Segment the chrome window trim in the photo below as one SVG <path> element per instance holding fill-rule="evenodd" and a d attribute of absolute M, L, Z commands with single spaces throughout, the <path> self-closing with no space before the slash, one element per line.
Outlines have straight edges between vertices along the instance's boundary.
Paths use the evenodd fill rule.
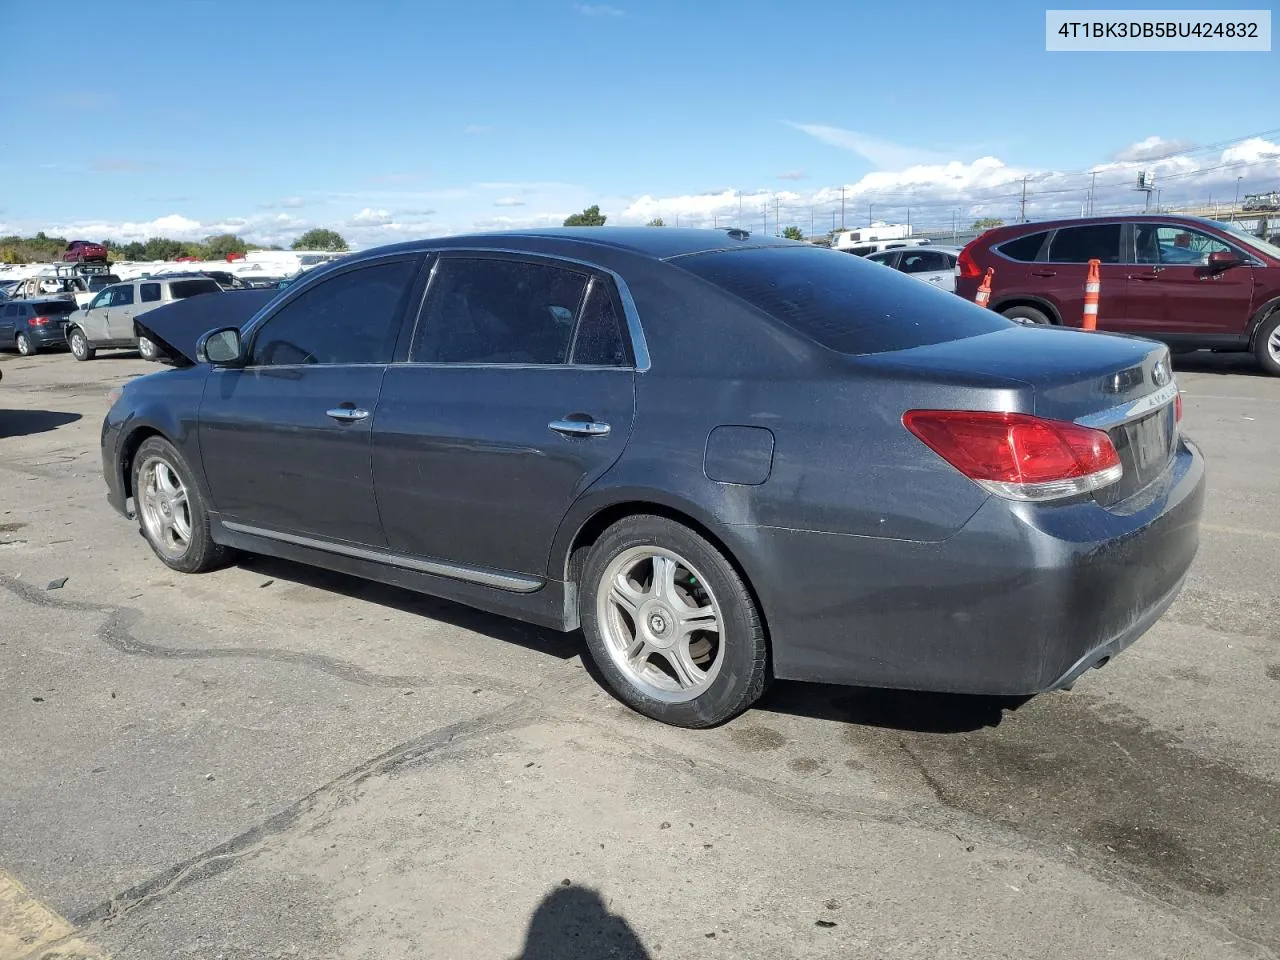
<path fill-rule="evenodd" d="M 501 589 L 517 593 L 531 593 L 544 586 L 544 581 L 536 578 L 436 560 L 422 559 L 355 545 L 276 531 L 227 520 L 223 520 L 221 525 L 230 531 L 278 541 L 367 561 L 376 562 L 424 573 Z"/>
<path fill-rule="evenodd" d="M 1175 401 L 1179 391 L 1176 380 L 1154 392 L 1130 402 L 1078 418 L 1074 422 L 1082 426 L 1107 430 L 1147 415 L 1162 407 Z"/>

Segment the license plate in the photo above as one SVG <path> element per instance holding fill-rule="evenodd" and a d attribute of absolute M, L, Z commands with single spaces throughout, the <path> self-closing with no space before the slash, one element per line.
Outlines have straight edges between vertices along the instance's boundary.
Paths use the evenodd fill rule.
<path fill-rule="evenodd" d="M 1124 427 L 1134 464 L 1140 476 L 1149 476 L 1152 471 L 1161 469 L 1167 461 L 1170 447 L 1169 436 L 1169 425 L 1170 411 L 1166 408 Z"/>

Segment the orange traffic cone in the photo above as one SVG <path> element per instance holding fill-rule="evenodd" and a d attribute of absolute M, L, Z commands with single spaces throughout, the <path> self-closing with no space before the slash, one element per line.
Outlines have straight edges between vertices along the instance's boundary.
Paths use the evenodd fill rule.
<path fill-rule="evenodd" d="M 988 267 L 981 283 L 975 295 L 975 304 L 981 307 L 987 307 L 990 303 L 992 288 L 992 280 L 994 273 L 994 267 Z"/>
<path fill-rule="evenodd" d="M 1100 296 L 1100 259 L 1090 259 L 1088 263 L 1088 270 L 1084 293 L 1084 301 L 1082 321 L 1082 329 L 1091 331 L 1096 330 Z"/>

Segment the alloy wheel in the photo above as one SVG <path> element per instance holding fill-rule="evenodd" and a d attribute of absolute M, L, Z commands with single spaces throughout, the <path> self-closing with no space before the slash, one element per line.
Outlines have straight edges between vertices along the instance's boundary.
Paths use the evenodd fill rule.
<path fill-rule="evenodd" d="M 1270 333 L 1267 343 L 1267 349 L 1270 356 L 1276 363 L 1280 364 L 1280 325 Z"/>
<path fill-rule="evenodd" d="M 152 456 L 145 461 L 139 471 L 139 483 L 138 502 L 144 528 L 149 539 L 165 556 L 175 560 L 182 558 L 190 547 L 191 537 L 191 510 L 187 491 L 179 475 L 172 465 L 162 458 Z"/>
<path fill-rule="evenodd" d="M 84 359 L 87 354 L 87 342 L 81 332 L 77 330 L 72 333 L 69 345 L 74 356 L 78 359 Z"/>
<path fill-rule="evenodd" d="M 611 659 L 635 688 L 655 700 L 671 703 L 691 701 L 707 691 L 718 675 L 724 660 L 723 616 L 718 602 L 703 577 L 688 560 L 669 550 L 652 545 L 626 549 L 608 565 L 598 587 L 596 614 Z"/>
<path fill-rule="evenodd" d="M 17 349 L 22 356 L 30 356 L 34 354 L 35 350 L 33 345 L 29 339 L 25 334 L 19 334 L 17 338 Z"/>

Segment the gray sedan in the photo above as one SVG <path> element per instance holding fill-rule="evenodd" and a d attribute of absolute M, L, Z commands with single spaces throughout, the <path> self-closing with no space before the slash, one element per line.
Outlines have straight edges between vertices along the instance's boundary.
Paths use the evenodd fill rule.
<path fill-rule="evenodd" d="M 244 293 L 157 312 L 151 327 L 177 365 L 126 384 L 105 418 L 101 449 L 110 503 L 137 521 L 161 563 L 192 574 L 230 562 L 237 551 L 274 555 L 376 579 L 565 631 L 581 628 L 599 671 L 619 698 L 647 716 L 694 728 L 722 722 L 755 702 L 772 677 L 971 693 L 1025 695 L 1068 686 L 1142 635 L 1176 597 L 1196 551 L 1204 485 L 1201 456 L 1179 431 L 1180 406 L 1165 346 L 1133 338 L 1024 326 L 854 256 L 741 232 L 593 228 L 435 239 L 365 251 L 304 277 L 265 304 Z"/>
<path fill-rule="evenodd" d="M 948 292 L 954 292 L 955 282 L 955 269 L 960 248 L 928 245 L 894 249 L 868 255 L 866 259 L 890 267 Z"/>

